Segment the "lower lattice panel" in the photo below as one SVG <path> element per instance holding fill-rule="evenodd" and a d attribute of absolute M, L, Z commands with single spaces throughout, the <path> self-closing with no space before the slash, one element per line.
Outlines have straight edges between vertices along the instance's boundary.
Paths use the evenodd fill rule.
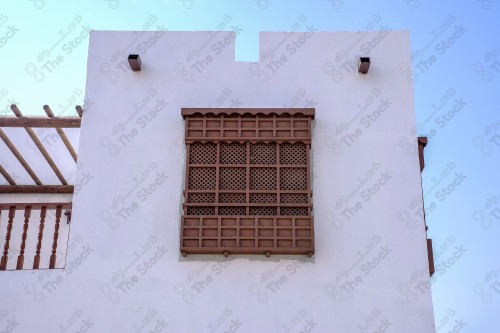
<path fill-rule="evenodd" d="M 271 216 L 267 217 L 257 216 L 212 217 L 200 216 L 184 216 L 182 220 L 181 241 L 181 251 L 182 255 L 193 254 L 247 254 L 305 254 L 310 256 L 314 255 L 313 218 L 308 216 L 300 217 L 277 217 Z"/>

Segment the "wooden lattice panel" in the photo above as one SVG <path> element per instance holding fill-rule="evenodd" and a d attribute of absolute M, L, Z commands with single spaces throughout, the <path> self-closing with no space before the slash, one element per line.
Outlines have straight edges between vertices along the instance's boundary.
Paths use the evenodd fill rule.
<path fill-rule="evenodd" d="M 191 253 L 206 254 L 210 253 L 267 254 L 314 254 L 314 241 L 310 171 L 311 124 L 314 114 L 314 109 L 183 109 L 182 113 L 186 120 L 186 175 L 181 233 L 181 251 L 183 255 Z"/>

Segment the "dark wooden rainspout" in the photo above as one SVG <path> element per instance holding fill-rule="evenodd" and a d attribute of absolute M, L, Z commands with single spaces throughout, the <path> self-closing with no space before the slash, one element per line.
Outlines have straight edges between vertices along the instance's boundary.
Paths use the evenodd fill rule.
<path fill-rule="evenodd" d="M 311 256 L 314 252 L 314 236 L 310 171 L 311 123 L 314 117 L 314 109 L 181 109 L 185 119 L 186 171 L 181 236 L 181 251 L 182 255 L 193 254 L 305 254 Z"/>

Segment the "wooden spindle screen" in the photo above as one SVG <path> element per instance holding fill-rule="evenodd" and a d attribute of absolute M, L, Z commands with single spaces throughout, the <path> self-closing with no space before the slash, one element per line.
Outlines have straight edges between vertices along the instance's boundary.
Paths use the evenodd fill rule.
<path fill-rule="evenodd" d="M 185 138 L 186 148 L 186 174 L 184 194 L 184 211 L 181 230 L 181 251 L 182 255 L 193 254 L 303 254 L 312 255 L 314 251 L 314 238 L 312 208 L 312 195 L 310 175 L 311 123 L 314 116 L 314 109 L 183 109 L 182 114 L 186 120 Z"/>
<path fill-rule="evenodd" d="M 19 238 L 19 253 L 15 267 L 16 270 L 29 269 L 39 269 L 41 265 L 41 261 L 42 257 L 49 257 L 49 268 L 55 268 L 58 254 L 57 248 L 60 235 L 60 226 L 63 210 L 71 210 L 71 203 L 50 203 L 46 204 L 36 203 L 31 204 L 27 203 L 19 204 L 13 203 L 11 204 L 0 204 L 0 218 L 7 212 L 6 219 L 0 220 L 7 223 L 0 226 L 5 232 L 5 238 L 0 240 L 1 249 L 3 249 L 0 264 L 0 270 L 6 270 L 9 265 L 9 261 L 15 259 L 10 252 L 12 247 L 14 246 L 13 241 Z M 23 212 L 22 230 L 20 235 L 13 235 L 13 230 L 16 214 Z M 52 238 L 52 244 L 51 248 L 43 249 L 43 243 L 44 233 L 50 232 L 49 225 L 53 225 L 53 233 L 44 236 Z M 33 257 L 29 256 L 26 252 L 28 245 L 27 241 L 32 241 L 36 242 L 35 253 Z M 35 237 L 30 237 L 30 232 L 37 236 Z M 48 216 L 55 216 L 49 220 Z M 32 263 L 30 258 L 33 258 Z"/>

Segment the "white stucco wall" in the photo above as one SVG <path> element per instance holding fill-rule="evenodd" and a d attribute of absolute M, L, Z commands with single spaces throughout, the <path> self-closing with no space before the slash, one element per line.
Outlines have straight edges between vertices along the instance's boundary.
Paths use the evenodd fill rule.
<path fill-rule="evenodd" d="M 19 324 L 17 331 L 72 332 L 88 330 L 94 332 L 349 332 L 386 332 L 429 333 L 435 331 L 428 272 L 424 225 L 421 216 L 421 185 L 416 142 L 412 84 L 404 67 L 411 63 L 408 32 L 330 32 L 282 34 L 265 32 L 260 34 L 260 53 L 274 50 L 273 58 L 262 59 L 257 66 L 234 61 L 234 40 L 230 32 L 124 32 L 92 31 L 90 39 L 86 99 L 88 103 L 82 122 L 78 160 L 83 166 L 77 173 L 76 182 L 91 174 L 91 180 L 75 195 L 69 246 L 76 244 L 66 260 L 69 270 L 44 272 L 1 272 L 0 309 L 7 309 L 6 318 L 15 317 Z M 184 167 L 182 107 L 305 107 L 316 108 L 313 132 L 312 158 L 316 253 L 313 257 L 259 256 L 179 256 L 179 233 Z M 358 56 L 370 56 L 372 63 L 368 76 L 359 74 L 345 60 L 355 62 Z M 140 73 L 131 72 L 126 63 L 127 54 L 139 52 L 144 68 Z M 190 60 L 189 52 L 199 56 Z"/>

